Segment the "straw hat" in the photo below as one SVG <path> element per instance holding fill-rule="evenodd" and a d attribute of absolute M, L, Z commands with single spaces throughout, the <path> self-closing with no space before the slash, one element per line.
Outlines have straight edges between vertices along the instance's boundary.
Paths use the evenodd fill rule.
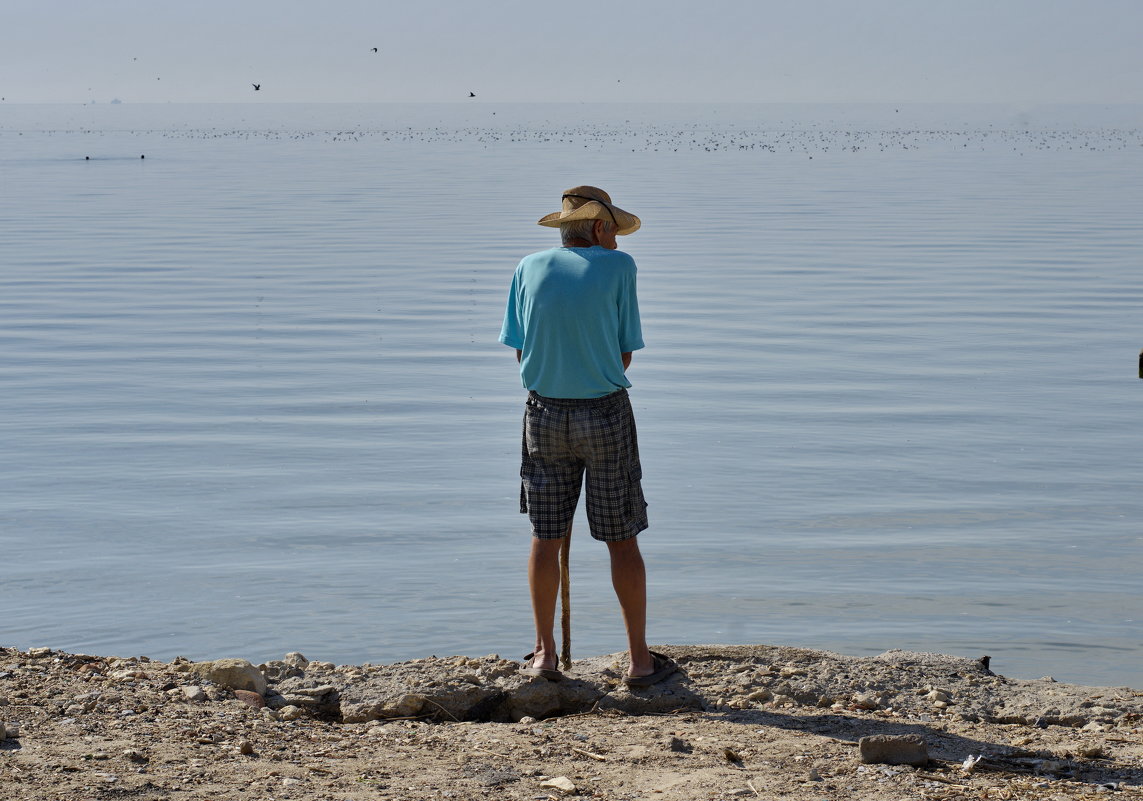
<path fill-rule="evenodd" d="M 628 235 L 639 229 L 641 222 L 638 217 L 613 205 L 609 195 L 601 189 L 590 186 L 577 186 L 565 191 L 562 196 L 562 210 L 545 216 L 538 221 L 539 226 L 558 227 L 563 223 L 585 220 L 598 220 L 613 221 L 617 227 L 616 235 Z"/>

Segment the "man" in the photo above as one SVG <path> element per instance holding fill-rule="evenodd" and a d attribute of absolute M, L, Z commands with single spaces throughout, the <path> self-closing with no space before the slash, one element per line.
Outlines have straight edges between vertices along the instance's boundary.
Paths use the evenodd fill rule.
<path fill-rule="evenodd" d="M 622 610 L 631 655 L 625 683 L 634 687 L 648 686 L 673 674 L 678 667 L 666 656 L 648 651 L 646 640 L 646 571 L 635 536 L 648 527 L 635 423 L 627 390 L 631 385 L 625 375 L 633 351 L 644 347 L 636 293 L 636 267 L 633 258 L 617 249 L 616 236 L 631 234 L 641 226 L 639 218 L 613 205 L 606 191 L 583 185 L 564 192 L 561 210 L 539 219 L 540 226 L 560 227 L 562 246 L 532 254 L 522 259 L 514 274 L 499 342 L 515 349 L 524 386 L 529 390 L 523 426 L 521 512 L 529 515 L 533 535 L 528 574 L 536 631 L 536 645 L 523 672 L 553 680 L 561 679 L 553 628 L 560 581 L 559 552 L 569 532 L 586 472 L 586 512 L 592 537 L 607 543 L 610 553 L 612 582 Z"/>

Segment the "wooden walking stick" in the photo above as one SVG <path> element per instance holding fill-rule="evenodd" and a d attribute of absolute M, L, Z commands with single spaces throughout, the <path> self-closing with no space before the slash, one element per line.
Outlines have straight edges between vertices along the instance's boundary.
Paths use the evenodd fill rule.
<path fill-rule="evenodd" d="M 570 627 L 571 621 L 570 598 L 570 570 L 569 566 L 571 527 L 570 524 L 560 550 L 560 582 L 562 645 L 561 660 L 561 669 L 570 671 L 571 665 L 571 632 Z"/>

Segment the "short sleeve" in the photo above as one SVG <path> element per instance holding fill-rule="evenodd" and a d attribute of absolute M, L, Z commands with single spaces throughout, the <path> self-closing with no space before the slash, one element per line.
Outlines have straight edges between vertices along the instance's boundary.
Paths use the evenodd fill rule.
<path fill-rule="evenodd" d="M 520 312 L 518 293 L 519 271 L 518 269 L 513 276 L 507 301 L 502 328 L 499 339 L 502 344 L 519 350 L 523 348 L 523 327 Z"/>
<path fill-rule="evenodd" d="M 641 322 L 636 289 L 636 270 L 633 262 L 631 268 L 623 280 L 618 307 L 619 315 L 619 335 L 620 351 L 625 352 L 631 352 L 645 347 L 641 330 Z"/>

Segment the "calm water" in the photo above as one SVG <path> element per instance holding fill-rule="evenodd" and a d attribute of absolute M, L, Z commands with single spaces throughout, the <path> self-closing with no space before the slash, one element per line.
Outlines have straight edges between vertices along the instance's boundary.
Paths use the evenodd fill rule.
<path fill-rule="evenodd" d="M 1141 393 L 1136 362 L 1143 340 L 1143 109 L 1108 108 L 561 106 L 2 106 L 0 121 L 0 644 L 126 655 L 273 658 L 292 650 L 337 662 L 389 661 L 440 653 L 521 655 L 532 643 L 523 563 L 529 530 L 516 508 L 521 393 L 511 352 L 496 342 L 509 277 L 521 254 L 553 244 L 554 233 L 535 224 L 568 185 L 596 183 L 645 220 L 643 229 L 620 244 L 637 258 L 647 346 L 631 369 L 653 526 L 642 538 L 651 576 L 651 640 L 660 643 L 779 643 L 871 655 L 894 647 L 991 657 L 1005 675 L 1143 687 Z M 624 643 L 601 548 L 579 520 L 573 551 L 574 646 L 581 655 L 619 651 Z"/>

